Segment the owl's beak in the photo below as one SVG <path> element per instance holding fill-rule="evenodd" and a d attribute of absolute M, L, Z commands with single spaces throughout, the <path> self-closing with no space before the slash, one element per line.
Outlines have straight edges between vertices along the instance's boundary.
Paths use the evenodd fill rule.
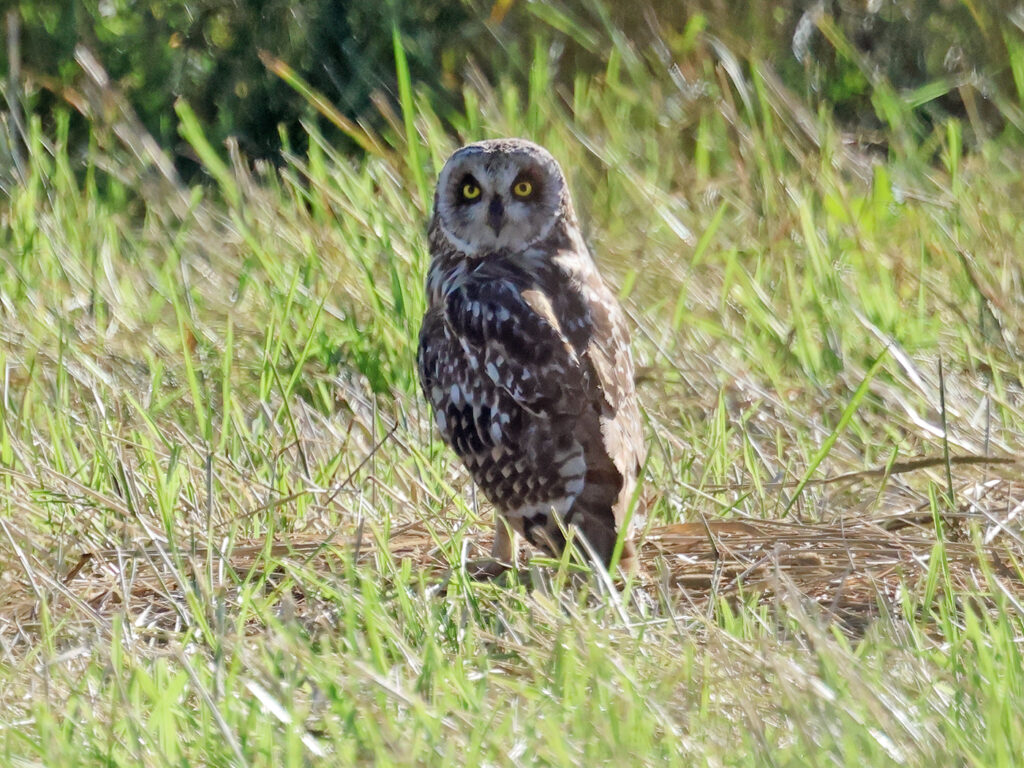
<path fill-rule="evenodd" d="M 497 195 L 491 199 L 488 209 L 487 220 L 488 225 L 494 232 L 496 236 L 498 234 L 503 224 L 504 208 L 501 198 Z"/>

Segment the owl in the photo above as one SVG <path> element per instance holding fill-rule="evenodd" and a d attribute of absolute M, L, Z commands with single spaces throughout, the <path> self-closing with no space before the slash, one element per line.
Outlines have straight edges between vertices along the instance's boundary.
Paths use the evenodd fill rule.
<path fill-rule="evenodd" d="M 430 263 L 426 281 L 427 308 L 420 333 L 417 365 L 422 390 L 444 441 L 453 449 L 496 510 L 496 532 L 491 559 L 474 564 L 473 576 L 495 577 L 516 560 L 516 536 L 557 556 L 565 549 L 568 529 L 586 541 L 578 550 L 608 566 L 638 478 L 644 451 L 628 332 L 623 311 L 597 271 L 578 226 L 566 180 L 556 160 L 544 148 L 522 139 L 499 139 L 465 145 L 447 160 L 438 179 L 429 231 Z M 626 571 L 634 567 L 634 547 L 627 533 L 619 565 Z"/>

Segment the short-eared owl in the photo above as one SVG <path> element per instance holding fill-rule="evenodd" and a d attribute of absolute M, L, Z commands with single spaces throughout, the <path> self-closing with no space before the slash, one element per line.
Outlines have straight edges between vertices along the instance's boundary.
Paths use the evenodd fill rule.
<path fill-rule="evenodd" d="M 476 482 L 499 511 L 492 561 L 479 567 L 477 575 L 496 575 L 515 560 L 515 533 L 557 555 L 566 546 L 563 530 L 573 526 L 607 566 L 636 483 L 644 452 L 626 324 L 620 306 L 599 275 L 580 233 L 564 175 L 555 159 L 542 147 L 521 139 L 499 139 L 467 145 L 450 156 L 438 179 L 429 234 L 431 261 L 426 283 L 428 306 L 419 337 L 418 366 L 422 388 L 444 440 L 456 451 Z M 624 570 L 633 567 L 634 549 L 627 537 L 620 562 Z"/>

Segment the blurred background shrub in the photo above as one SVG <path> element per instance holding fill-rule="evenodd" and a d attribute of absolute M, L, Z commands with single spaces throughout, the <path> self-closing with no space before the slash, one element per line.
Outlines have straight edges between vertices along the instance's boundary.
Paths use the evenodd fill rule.
<path fill-rule="evenodd" d="M 22 0 L 8 16 L 20 39 L 19 82 L 7 82 L 12 55 L 3 55 L 6 104 L 19 99 L 25 112 L 51 120 L 55 109 L 81 103 L 75 95 L 83 76 L 74 56 L 76 44 L 91 50 L 148 130 L 187 174 L 192 168 L 187 146 L 178 138 L 174 101 L 180 96 L 192 106 L 216 146 L 232 135 L 248 157 L 277 158 L 285 135 L 300 146 L 306 133 L 296 129 L 301 119 L 315 120 L 334 141 L 355 148 L 317 117 L 308 100 L 266 69 L 258 55 L 263 50 L 282 60 L 346 116 L 373 125 L 383 121 L 375 93 L 396 104 L 393 29 L 398 30 L 416 89 L 430 98 L 439 114 L 461 107 L 461 83 L 474 73 L 526 83 L 537 46 L 546 46 L 555 76 L 550 87 L 569 86 L 577 76 L 603 73 L 618 65 L 647 68 L 650 78 L 698 94 L 716 89 L 715 70 L 706 66 L 709 46 L 731 55 L 742 69 L 755 60 L 774 69 L 786 86 L 812 109 L 827 109 L 863 143 L 875 143 L 872 132 L 897 119 L 918 138 L 950 115 L 966 119 L 968 141 L 995 136 L 1018 119 L 1024 80 L 1023 11 L 1013 2 L 962 0 L 780 0 L 755 4 L 718 0 L 621 2 L 492 0 L 402 0 Z M 72 122 L 72 140 L 85 141 L 87 120 L 78 114 Z"/>

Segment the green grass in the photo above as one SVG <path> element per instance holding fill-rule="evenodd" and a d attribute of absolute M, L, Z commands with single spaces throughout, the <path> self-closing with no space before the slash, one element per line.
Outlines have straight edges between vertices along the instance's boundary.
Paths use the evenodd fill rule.
<path fill-rule="evenodd" d="M 0 216 L 0 763 L 12 765 L 578 765 L 582 764 L 1015 766 L 1024 752 L 1019 470 L 950 465 L 826 486 L 814 480 L 931 455 L 1020 456 L 1024 447 L 1022 138 L 1012 132 L 965 155 L 956 121 L 940 127 L 918 147 L 902 133 L 887 158 L 869 157 L 849 144 L 826 116 L 803 112 L 756 60 L 746 73 L 704 66 L 708 94 L 688 99 L 617 42 L 605 76 L 560 91 L 539 44 L 525 91 L 507 83 L 466 85 L 467 113 L 438 115 L 399 68 L 400 98 L 382 135 L 362 135 L 365 157 L 344 157 L 312 131 L 309 151 L 273 170 L 210 146 L 189 107 L 179 103 L 181 134 L 209 175 L 209 185 L 186 188 L 99 115 L 86 155 L 68 152 L 65 121 L 30 123 L 28 177 L 11 183 Z M 1005 544 L 1001 559 L 958 572 L 942 538 L 878 619 L 855 632 L 829 621 L 796 590 L 731 599 L 672 588 L 611 594 L 597 586 L 538 589 L 454 581 L 439 592 L 427 564 L 458 561 L 490 519 L 454 459 L 433 434 L 414 379 L 414 346 L 422 312 L 430 181 L 460 140 L 527 134 L 562 160 L 599 265 L 621 292 L 632 319 L 650 451 L 643 497 L 652 522 L 787 518 L 804 525 L 917 511 L 937 530 L 956 522 L 960 545 Z M 421 550 L 388 548 L 418 530 Z"/>

